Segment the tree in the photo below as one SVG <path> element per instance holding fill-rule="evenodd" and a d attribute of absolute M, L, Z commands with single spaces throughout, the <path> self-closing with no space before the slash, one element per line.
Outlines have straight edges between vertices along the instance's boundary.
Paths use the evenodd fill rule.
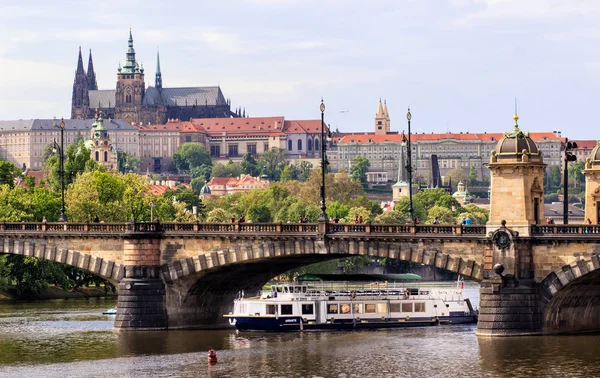
<path fill-rule="evenodd" d="M 307 161 L 303 161 L 300 163 L 299 170 L 299 175 L 298 179 L 301 181 L 306 181 L 310 175 L 311 172 L 313 168 L 313 164 Z"/>
<path fill-rule="evenodd" d="M 122 151 L 117 151 L 117 163 L 118 169 L 121 173 L 138 172 L 141 165 L 141 161 L 140 158 L 132 154 Z"/>
<path fill-rule="evenodd" d="M 292 181 L 295 177 L 295 169 L 293 165 L 286 165 L 285 166 L 281 172 L 280 179 L 281 182 Z"/>
<path fill-rule="evenodd" d="M 391 211 L 387 211 L 376 217 L 375 222 L 375 223 L 388 224 L 401 224 L 406 222 L 406 216 L 403 212 L 395 210 L 389 210 Z"/>
<path fill-rule="evenodd" d="M 550 188 L 557 188 L 561 187 L 561 176 L 560 167 L 556 165 L 551 166 L 550 179 Z"/>
<path fill-rule="evenodd" d="M 421 201 L 426 211 L 427 211 L 434 206 L 438 205 L 450 209 L 458 209 L 461 207 L 458 201 L 453 197 L 449 193 L 443 189 L 439 188 L 432 189 L 422 190 L 416 193 L 413 197 L 414 200 Z"/>
<path fill-rule="evenodd" d="M 200 177 L 196 177 L 191 180 L 190 186 L 194 192 L 198 195 L 200 194 L 202 188 L 205 184 L 206 182 L 204 178 Z"/>
<path fill-rule="evenodd" d="M 394 210 L 400 212 L 406 221 L 410 221 L 409 206 L 410 205 L 408 197 L 403 197 L 394 205 Z M 413 212 L 414 216 L 420 220 L 426 219 L 427 215 L 427 211 L 423 203 L 420 199 L 415 196 L 413 199 Z"/>
<path fill-rule="evenodd" d="M 260 171 L 268 177 L 271 181 L 279 181 L 281 172 L 285 165 L 286 161 L 285 152 L 281 149 L 274 147 L 264 153 L 259 159 L 257 163 Z"/>
<path fill-rule="evenodd" d="M 255 177 L 259 176 L 260 172 L 257 162 L 254 157 L 250 153 L 246 153 L 242 158 L 241 166 L 243 174 L 247 174 L 253 176 L 251 177 Z"/>
<path fill-rule="evenodd" d="M 470 185 L 474 186 L 478 184 L 477 175 L 477 173 L 474 165 L 471 165 L 470 167 L 470 171 L 469 175 Z"/>
<path fill-rule="evenodd" d="M 344 219 L 344 223 L 354 223 L 356 217 L 362 218 L 363 222 L 371 221 L 372 219 L 371 212 L 370 210 L 363 207 L 352 207 L 349 211 L 347 216 Z"/>
<path fill-rule="evenodd" d="M 350 175 L 354 181 L 359 182 L 363 184 L 367 183 L 367 172 L 370 166 L 370 163 L 368 159 L 362 156 L 355 156 L 352 160 L 352 165 L 350 169 Z"/>
<path fill-rule="evenodd" d="M 206 166 L 212 166 L 212 160 L 204 145 L 200 143 L 183 143 L 173 155 L 173 160 L 177 169 L 182 170 L 190 170 L 195 167 Z"/>
<path fill-rule="evenodd" d="M 207 218 L 206 221 L 210 223 L 223 223 L 228 222 L 230 217 L 224 209 L 220 208 L 217 208 L 212 210 L 207 214 Z"/>
<path fill-rule="evenodd" d="M 333 201 L 335 202 L 330 203 L 326 210 L 328 216 L 331 217 L 340 219 L 344 218 L 349 215 L 348 214 L 350 210 L 350 207 L 341 203 L 337 201 Z"/>
<path fill-rule="evenodd" d="M 22 176 L 22 175 L 18 168 L 11 163 L 4 161 L 0 161 L 0 185 L 4 185 L 4 184 L 8 185 L 12 188 L 15 184 L 15 179 Z"/>
<path fill-rule="evenodd" d="M 201 178 L 205 181 L 209 180 L 211 176 L 212 172 L 212 166 L 204 165 L 200 165 L 202 166 L 193 167 L 190 171 L 192 179 L 197 178 Z"/>
<path fill-rule="evenodd" d="M 250 206 L 246 212 L 247 220 L 253 222 L 271 222 L 271 214 L 269 209 L 266 205 L 262 204 L 255 204 Z"/>
<path fill-rule="evenodd" d="M 69 144 L 65 150 L 64 159 L 64 177 L 65 187 L 74 182 L 75 178 L 80 174 L 84 172 L 89 172 L 104 169 L 95 161 L 91 157 L 91 151 L 85 145 L 82 140 Z M 60 172 L 60 151 L 56 150 L 45 162 L 45 168 L 48 173 L 48 183 L 54 191 L 61 191 Z"/>
<path fill-rule="evenodd" d="M 579 161 L 572 163 L 568 166 L 568 176 L 574 181 L 575 185 L 576 188 L 580 182 L 584 182 L 585 181 L 585 177 L 582 172 L 585 168 L 585 163 L 583 160 L 579 160 Z"/>
<path fill-rule="evenodd" d="M 458 167 L 447 172 L 445 176 L 450 178 L 453 182 L 457 183 L 465 180 L 465 172 L 462 168 Z"/>
<path fill-rule="evenodd" d="M 428 216 L 427 223 L 433 223 L 437 217 L 439 224 L 450 224 L 455 223 L 455 217 L 453 213 L 450 209 L 441 206 L 435 205 L 428 210 Z"/>

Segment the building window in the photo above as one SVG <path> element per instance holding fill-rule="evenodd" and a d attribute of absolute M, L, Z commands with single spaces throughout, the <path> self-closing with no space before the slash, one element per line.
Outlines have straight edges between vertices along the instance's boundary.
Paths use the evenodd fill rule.
<path fill-rule="evenodd" d="M 308 151 L 312 151 L 312 139 L 309 138 L 307 142 L 307 149 Z"/>
<path fill-rule="evenodd" d="M 265 152 L 269 150 L 269 146 L 268 142 L 265 142 L 263 148 Z"/>
<path fill-rule="evenodd" d="M 238 145 L 236 144 L 231 144 L 229 145 L 228 146 L 228 156 L 233 157 L 238 156 Z"/>
<path fill-rule="evenodd" d="M 108 158 L 107 160 L 107 151 L 104 151 L 104 162 L 107 162 Z"/>
<path fill-rule="evenodd" d="M 302 151 L 302 140 L 299 139 L 297 143 L 298 149 L 298 151 Z"/>
<path fill-rule="evenodd" d="M 314 143 L 314 151 L 320 151 L 319 140 L 318 138 L 315 138 Z"/>
<path fill-rule="evenodd" d="M 291 140 L 288 140 L 288 151 L 292 151 L 292 146 L 293 148 L 292 142 Z"/>
<path fill-rule="evenodd" d="M 247 152 L 252 155 L 256 155 L 257 153 L 256 145 L 254 144 L 248 144 L 247 147 Z"/>
<path fill-rule="evenodd" d="M 185 138 L 185 142 L 190 142 L 192 141 L 192 137 L 189 135 L 188 134 Z"/>
<path fill-rule="evenodd" d="M 95 154 L 95 161 L 99 161 L 99 151 L 96 151 Z"/>
<path fill-rule="evenodd" d="M 219 157 L 220 155 L 220 146 L 216 145 L 218 146 L 210 146 L 210 155 L 214 157 Z"/>

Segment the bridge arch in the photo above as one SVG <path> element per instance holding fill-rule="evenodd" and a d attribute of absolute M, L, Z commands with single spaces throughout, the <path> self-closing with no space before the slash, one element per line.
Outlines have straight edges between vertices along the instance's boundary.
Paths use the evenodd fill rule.
<path fill-rule="evenodd" d="M 541 283 L 541 304 L 543 308 L 543 325 L 545 333 L 570 333 L 600 331 L 600 319 L 597 315 L 600 311 L 600 255 L 594 254 L 588 259 L 581 259 L 570 265 L 566 265 L 549 274 Z"/>
<path fill-rule="evenodd" d="M 62 248 L 47 244 L 47 242 L 26 240 L 18 238 L 6 238 L 0 242 L 0 254 L 13 254 L 34 257 L 80 268 L 108 281 L 112 284 L 116 286 L 120 280 L 124 277 L 125 269 L 122 264 L 85 253 L 66 248 Z"/>
<path fill-rule="evenodd" d="M 328 240 L 316 239 L 293 239 L 277 241 L 267 241 L 256 244 L 250 242 L 236 245 L 232 248 L 223 248 L 208 252 L 204 252 L 192 257 L 181 259 L 162 265 L 161 270 L 162 279 L 167 283 L 166 305 L 169 316 L 169 328 L 187 328 L 196 326 L 203 329 L 205 324 L 222 328 L 224 321 L 222 315 L 230 311 L 232 302 L 241 289 L 250 294 L 256 292 L 271 278 L 291 269 L 328 260 L 359 255 L 374 257 L 384 257 L 415 262 L 436 267 L 458 273 L 476 281 L 480 280 L 481 266 L 478 262 L 443 252 L 441 242 L 424 245 L 417 243 L 398 243 L 383 241 L 376 242 Z"/>

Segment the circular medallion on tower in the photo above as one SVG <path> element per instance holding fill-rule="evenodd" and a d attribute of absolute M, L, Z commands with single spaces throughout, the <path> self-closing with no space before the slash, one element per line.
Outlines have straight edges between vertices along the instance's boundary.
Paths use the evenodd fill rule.
<path fill-rule="evenodd" d="M 515 113 L 514 120 L 515 122 L 513 131 L 510 133 L 505 133 L 496 146 L 495 151 L 495 156 L 499 159 L 515 159 L 522 160 L 525 154 L 527 159 L 540 160 L 542 156 L 535 142 L 530 137 L 528 132 L 522 132 L 519 128 L 517 122 L 519 118 Z"/>

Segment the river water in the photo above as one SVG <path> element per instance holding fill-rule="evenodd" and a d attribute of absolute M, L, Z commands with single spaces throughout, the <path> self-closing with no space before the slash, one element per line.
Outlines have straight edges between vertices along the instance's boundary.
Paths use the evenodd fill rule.
<path fill-rule="evenodd" d="M 496 338 L 479 338 L 475 336 L 475 325 L 430 327 L 386 330 L 289 333 L 240 333 L 233 330 L 120 333 L 112 331 L 112 318 L 100 313 L 116 304 L 115 300 L 93 299 L 87 300 L 71 299 L 39 302 L 0 304 L 0 377 L 305 377 L 600 377 L 600 359 L 597 354 L 600 336 L 596 335 Z M 208 367 L 205 351 L 212 347 L 218 351 L 219 363 Z M 465 294 L 478 304 L 477 285 L 466 285 Z"/>

